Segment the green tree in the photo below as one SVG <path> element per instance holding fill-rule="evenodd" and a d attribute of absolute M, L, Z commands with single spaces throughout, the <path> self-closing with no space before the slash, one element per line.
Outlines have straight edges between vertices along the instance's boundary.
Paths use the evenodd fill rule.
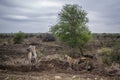
<path fill-rule="evenodd" d="M 59 19 L 57 24 L 51 27 L 50 31 L 56 36 L 63 42 L 70 46 L 72 48 L 79 48 L 80 50 L 81 55 L 83 55 L 83 47 L 87 41 L 91 38 L 91 34 L 87 26 L 86 25 L 87 21 L 88 23 L 88 18 L 85 16 L 87 15 L 86 11 L 81 8 L 83 7 L 73 4 L 75 5 L 67 4 L 66 4 L 58 15 L 59 16 L 58 20 Z"/>
<path fill-rule="evenodd" d="M 25 34 L 23 32 L 19 31 L 19 32 L 14 34 L 14 39 L 13 39 L 15 44 L 18 44 L 22 42 L 25 36 Z"/>

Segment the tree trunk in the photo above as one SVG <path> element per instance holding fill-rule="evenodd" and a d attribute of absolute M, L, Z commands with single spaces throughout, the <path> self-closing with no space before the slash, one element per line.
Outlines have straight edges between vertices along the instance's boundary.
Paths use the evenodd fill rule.
<path fill-rule="evenodd" d="M 79 47 L 81 55 L 82 57 L 84 55 L 82 47 Z"/>

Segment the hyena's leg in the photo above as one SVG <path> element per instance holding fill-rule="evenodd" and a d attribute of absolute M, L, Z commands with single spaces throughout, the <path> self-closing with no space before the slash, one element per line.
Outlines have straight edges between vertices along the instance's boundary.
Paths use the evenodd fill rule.
<path fill-rule="evenodd" d="M 32 64 L 31 60 L 32 62 L 32 53 L 30 52 L 29 51 L 28 56 L 29 68 L 31 71 Z"/>

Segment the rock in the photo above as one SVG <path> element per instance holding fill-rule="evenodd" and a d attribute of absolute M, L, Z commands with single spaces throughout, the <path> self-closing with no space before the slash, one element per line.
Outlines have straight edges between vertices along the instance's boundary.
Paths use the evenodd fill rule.
<path fill-rule="evenodd" d="M 87 78 L 87 80 L 92 80 L 89 78 Z"/>
<path fill-rule="evenodd" d="M 96 80 L 97 80 L 97 78 L 93 78 Z"/>
<path fill-rule="evenodd" d="M 76 77 L 75 74 L 72 78 L 73 79 L 77 78 Z"/>
<path fill-rule="evenodd" d="M 102 77 L 100 80 L 104 80 Z"/>
<path fill-rule="evenodd" d="M 59 80 L 63 78 L 60 76 L 54 76 L 55 80 Z"/>

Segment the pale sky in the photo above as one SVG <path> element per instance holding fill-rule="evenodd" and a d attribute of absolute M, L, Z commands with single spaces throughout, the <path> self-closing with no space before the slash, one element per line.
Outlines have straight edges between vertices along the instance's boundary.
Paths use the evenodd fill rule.
<path fill-rule="evenodd" d="M 56 24 L 57 22 L 57 15 L 65 4 L 77 4 L 81 6 L 82 6 L 83 9 L 87 11 L 88 15 L 87 15 L 89 19 L 89 23 L 86 25 L 88 25 L 91 32 L 96 33 L 120 33 L 120 0 L 0 0 L 0 33 L 8 33 L 22 31 L 28 33 L 48 32 L 51 26 Z"/>

